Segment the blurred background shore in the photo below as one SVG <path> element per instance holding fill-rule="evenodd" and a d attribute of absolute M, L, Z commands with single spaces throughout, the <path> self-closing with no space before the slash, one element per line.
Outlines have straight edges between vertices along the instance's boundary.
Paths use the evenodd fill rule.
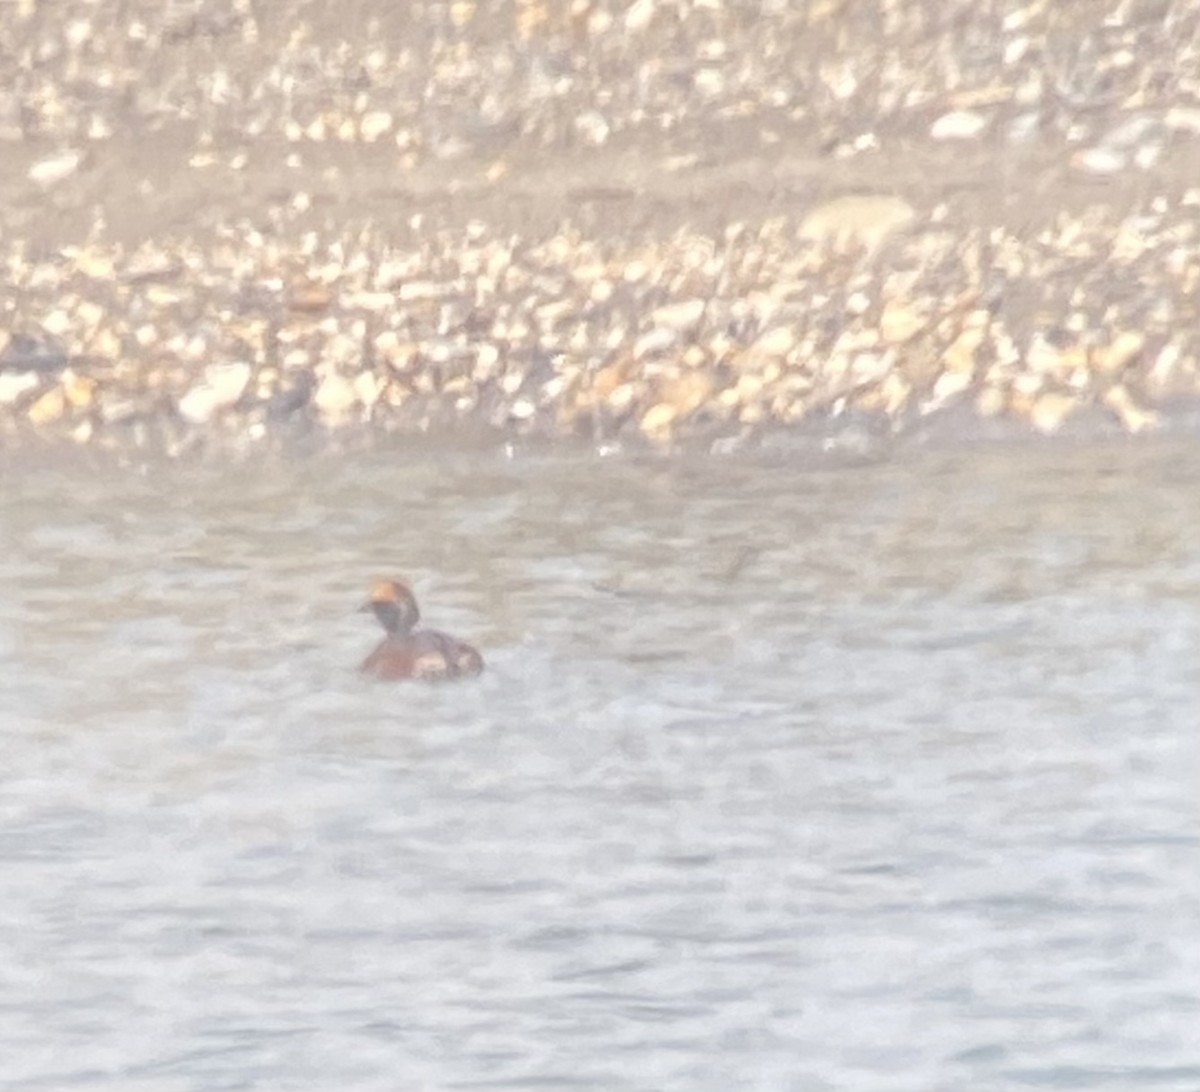
<path fill-rule="evenodd" d="M 949 421 L 959 431 L 1135 433 L 1194 425 L 1200 268 L 1200 12 L 1181 2 L 738 3 L 733 0 L 276 4 L 223 0 L 33 3 L 8 3 L 0 32 L 0 442 L 9 448 L 50 443 L 120 450 L 248 450 L 301 436 L 368 445 L 389 436 L 735 447 L 785 435 L 901 435 Z"/>

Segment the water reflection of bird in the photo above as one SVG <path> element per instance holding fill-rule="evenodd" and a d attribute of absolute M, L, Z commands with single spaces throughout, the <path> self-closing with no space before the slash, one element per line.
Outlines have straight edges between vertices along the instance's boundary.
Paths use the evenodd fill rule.
<path fill-rule="evenodd" d="M 416 628 L 421 616 L 412 588 L 402 581 L 387 579 L 376 582 L 362 610 L 373 612 L 385 631 L 385 637 L 361 665 L 361 672 L 382 679 L 398 679 L 413 678 L 435 680 L 478 675 L 484 667 L 481 654 L 472 646 L 440 631 Z"/>

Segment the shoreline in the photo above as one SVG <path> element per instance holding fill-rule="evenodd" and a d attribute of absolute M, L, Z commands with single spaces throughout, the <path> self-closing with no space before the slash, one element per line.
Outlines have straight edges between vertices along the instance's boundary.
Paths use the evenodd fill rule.
<path fill-rule="evenodd" d="M 94 25 L 82 0 L 77 19 L 49 20 L 25 4 L 6 30 L 11 48 L 46 57 L 37 83 L 26 70 L 0 105 L 0 149 L 14 169 L 0 181 L 0 448 L 61 446 L 186 458 L 198 451 L 385 446 L 396 437 L 672 451 L 732 450 L 774 435 L 904 437 L 939 419 L 1035 436 L 1096 429 L 1137 436 L 1186 427 L 1200 390 L 1200 108 L 1172 72 L 1188 71 L 1189 41 L 1114 14 L 1075 77 L 1061 67 L 1064 40 L 1092 33 L 1092 7 L 1072 3 L 991 24 L 963 0 L 961 33 L 939 36 L 922 6 L 898 6 L 883 31 L 851 5 L 843 20 L 782 10 L 756 21 L 669 23 L 646 1 L 601 3 L 565 21 L 522 23 L 466 3 L 447 24 L 434 4 L 407 23 L 389 9 L 352 3 L 343 22 L 291 10 L 199 0 L 170 11 L 136 0 L 111 27 Z M 936 65 L 908 53 L 932 48 Z"/>
<path fill-rule="evenodd" d="M 997 234 L 912 223 L 916 212 L 899 198 L 857 195 L 816 205 L 801 220 L 732 225 L 723 239 L 692 232 L 662 240 L 599 241 L 569 230 L 540 241 L 497 237 L 476 221 L 462 242 L 442 237 L 416 246 L 333 243 L 319 260 L 262 238 L 247 245 L 146 244 L 131 254 L 102 245 L 54 250 L 40 260 L 8 259 L 23 306 L 12 330 L 0 331 L 0 436 L 7 447 L 30 433 L 52 441 L 185 455 L 205 435 L 214 446 L 249 446 L 316 429 L 335 443 L 346 436 L 486 436 L 504 442 L 550 441 L 671 447 L 735 446 L 760 434 L 823 426 L 835 437 L 843 418 L 870 420 L 876 432 L 901 434 L 946 412 L 968 409 L 981 422 L 1011 420 L 1039 435 L 1060 432 L 1078 415 L 1096 412 L 1132 435 L 1165 427 L 1164 409 L 1200 395 L 1195 332 L 1177 319 L 1195 306 L 1139 213 L 1138 260 L 1112 276 L 1099 260 Z M 1093 225 L 1090 240 L 1074 220 L 1064 229 L 1075 249 L 1121 237 L 1130 221 Z M 1165 209 L 1159 216 L 1163 251 L 1179 237 Z M 1105 277 L 1088 296 L 1076 286 Z M 1002 261 L 1021 271 L 1006 277 Z"/>
<path fill-rule="evenodd" d="M 236 468 L 254 465 L 313 465 L 350 460 L 410 462 L 466 460 L 478 464 L 567 460 L 584 466 L 595 461 L 686 461 L 700 466 L 711 460 L 790 467 L 799 472 L 818 472 L 903 463 L 928 456 L 1019 455 L 1047 450 L 1069 455 L 1082 452 L 1131 457 L 1174 449 L 1186 452 L 1200 439 L 1200 399 L 1177 400 L 1151 431 L 1129 433 L 1102 407 L 1085 407 L 1060 429 L 1047 434 L 1014 419 L 980 419 L 960 406 L 895 431 L 886 419 L 864 415 L 785 426 L 772 425 L 736 435 L 697 435 L 663 442 L 638 435 L 598 444 L 575 437 L 526 436 L 519 438 L 476 428 L 427 433 L 369 428 L 331 430 L 314 421 L 298 423 L 253 440 L 228 425 L 219 432 L 197 426 L 165 435 L 149 422 L 140 423 L 136 432 L 114 433 L 101 443 L 82 444 L 23 424 L 0 431 L 0 477 L 25 471 L 82 469 L 147 472 L 186 465 Z"/>

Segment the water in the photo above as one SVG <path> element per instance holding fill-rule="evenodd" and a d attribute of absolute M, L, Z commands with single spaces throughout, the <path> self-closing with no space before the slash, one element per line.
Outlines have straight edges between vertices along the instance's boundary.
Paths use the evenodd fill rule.
<path fill-rule="evenodd" d="M 385 456 L 132 471 L 11 466 L 0 472 L 0 1071 L 5 1089 L 203 1090 L 548 1088 L 769 1090 L 1194 1089 L 1200 1086 L 1200 829 L 1196 732 L 1200 717 L 1200 453 L 1166 445 L 916 452 L 883 466 L 815 470 L 764 460 L 666 461 Z M 377 636 L 357 607 L 375 575 L 411 577 L 429 622 L 480 644 L 490 668 L 480 681 L 442 687 L 364 682 L 354 670 Z"/>

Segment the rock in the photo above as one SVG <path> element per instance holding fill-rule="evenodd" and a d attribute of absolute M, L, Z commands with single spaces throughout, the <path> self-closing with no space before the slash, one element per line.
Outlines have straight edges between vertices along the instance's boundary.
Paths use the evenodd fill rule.
<path fill-rule="evenodd" d="M 193 424 L 206 424 L 217 411 L 233 405 L 240 400 L 248 385 L 251 373 L 250 364 L 240 362 L 228 364 L 212 365 L 205 369 L 204 380 L 191 389 L 179 400 L 178 411 L 184 419 Z"/>
<path fill-rule="evenodd" d="M 1042 376 L 1063 376 L 1077 363 L 1083 362 L 1083 358 L 1079 354 L 1071 355 L 1068 350 L 1061 349 L 1037 333 L 1025 354 L 1024 363 L 1031 373 Z"/>
<path fill-rule="evenodd" d="M 438 300 L 448 295 L 450 291 L 445 284 L 433 281 L 409 281 L 401 284 L 397 290 L 397 296 L 400 302 L 412 302 Z"/>
<path fill-rule="evenodd" d="M 971 375 L 966 373 L 947 371 L 940 375 L 934 384 L 929 397 L 921 405 L 921 414 L 928 414 L 942 408 L 948 403 L 962 394 L 971 387 L 973 381 Z"/>
<path fill-rule="evenodd" d="M 188 391 L 178 402 L 178 411 L 183 418 L 191 424 L 200 425 L 208 422 L 217 409 L 217 403 L 215 394 L 210 387 L 202 383 Z"/>
<path fill-rule="evenodd" d="M 287 304 L 290 310 L 301 313 L 318 313 L 328 308 L 333 301 L 334 295 L 328 286 L 303 280 L 293 283 L 288 293 Z"/>
<path fill-rule="evenodd" d="M 737 415 L 737 420 L 744 425 L 753 425 L 758 424 L 764 420 L 765 414 L 765 408 L 759 403 L 753 402 L 742 405 L 739 409 Z"/>
<path fill-rule="evenodd" d="M 1098 370 L 1110 376 L 1124 369 L 1140 355 L 1145 344 L 1145 337 L 1142 333 L 1134 331 L 1126 331 L 1117 335 L 1110 345 L 1099 350 L 1095 355 L 1095 365 Z"/>
<path fill-rule="evenodd" d="M 38 376 L 33 372 L 10 373 L 0 373 L 0 406 L 13 404 L 25 394 L 38 386 L 40 381 Z"/>
<path fill-rule="evenodd" d="M 726 83 L 722 72 L 716 68 L 705 67 L 697 70 L 693 78 L 693 85 L 698 93 L 707 98 L 713 98 L 719 95 L 724 91 Z"/>
<path fill-rule="evenodd" d="M 1157 427 L 1159 419 L 1157 414 L 1138 405 L 1126 387 L 1119 384 L 1107 390 L 1104 396 L 1104 403 L 1115 414 L 1122 425 L 1130 434 L 1136 434 Z"/>
<path fill-rule="evenodd" d="M 187 290 L 183 286 L 151 283 L 144 288 L 143 295 L 146 300 L 157 308 L 166 309 L 176 305 L 186 298 Z"/>
<path fill-rule="evenodd" d="M 85 409 L 91 405 L 97 386 L 96 380 L 89 376 L 78 375 L 69 368 L 63 375 L 63 391 L 67 400 L 74 409 Z"/>
<path fill-rule="evenodd" d="M 713 393 L 714 385 L 712 378 L 704 371 L 695 371 L 686 373 L 663 384 L 662 393 L 663 401 L 675 407 L 678 417 L 684 418 L 692 414 L 707 402 Z"/>
<path fill-rule="evenodd" d="M 1084 173 L 1103 176 L 1117 173 L 1127 168 L 1129 162 L 1128 155 L 1119 150 L 1102 146 L 1077 151 L 1070 159 L 1070 163 L 1073 168 Z"/>
<path fill-rule="evenodd" d="M 659 438 L 669 432 L 675 421 L 678 414 L 676 407 L 666 402 L 661 402 L 648 409 L 641 419 L 640 424 L 642 432 L 648 436 Z"/>
<path fill-rule="evenodd" d="M 889 349 L 884 351 L 865 351 L 856 353 L 850 360 L 849 375 L 853 384 L 857 387 L 873 384 L 881 380 L 894 369 L 896 358 L 895 352 Z"/>
<path fill-rule="evenodd" d="M 1037 431 L 1046 435 L 1056 432 L 1067 418 L 1076 410 L 1078 404 L 1075 396 L 1055 391 L 1047 391 L 1039 396 L 1030 408 L 1030 422 Z"/>
<path fill-rule="evenodd" d="M 364 371 L 353 380 L 353 387 L 359 402 L 369 408 L 375 405 L 379 400 L 386 385 L 385 381 L 381 379 L 372 372 Z"/>
<path fill-rule="evenodd" d="M 74 310 L 75 318 L 80 328 L 91 333 L 95 332 L 107 315 L 107 309 L 93 301 L 81 300 Z"/>
<path fill-rule="evenodd" d="M 106 392 L 100 401 L 99 411 L 102 422 L 107 425 L 120 424 L 133 420 L 138 414 L 138 407 L 132 398 L 110 392 Z"/>
<path fill-rule="evenodd" d="M 374 142 L 390 132 L 393 125 L 393 119 L 391 114 L 385 111 L 372 111 L 365 114 L 360 121 L 359 133 L 362 140 L 369 143 Z"/>
<path fill-rule="evenodd" d="M 597 398 L 603 400 L 608 399 L 616 389 L 624 383 L 628 374 L 627 367 L 619 363 L 601 368 L 594 373 L 591 380 L 591 389 Z"/>
<path fill-rule="evenodd" d="M 418 357 L 418 347 L 416 343 L 402 339 L 394 330 L 381 332 L 375 340 L 374 345 L 379 357 L 391 371 L 401 374 L 410 371 Z"/>
<path fill-rule="evenodd" d="M 385 312 L 393 308 L 395 304 L 395 297 L 392 292 L 369 291 L 361 291 L 344 298 L 347 307 L 377 313 Z"/>
<path fill-rule="evenodd" d="M 41 325 L 42 329 L 52 336 L 58 338 L 70 331 L 72 327 L 72 319 L 70 314 L 64 309 L 59 308 L 49 313 L 42 321 Z"/>
<path fill-rule="evenodd" d="M 975 139 L 987 126 L 987 119 L 976 111 L 961 110 L 945 113 L 932 124 L 929 135 L 936 140 L 954 140 Z"/>
<path fill-rule="evenodd" d="M 215 392 L 219 405 L 223 407 L 233 405 L 242 397 L 248 385 L 251 375 L 251 366 L 245 362 L 232 362 L 234 363 L 211 365 L 205 369 L 205 380 Z"/>
<path fill-rule="evenodd" d="M 48 424 L 61 418 L 66 408 L 67 400 L 61 387 L 53 387 L 41 395 L 28 410 L 27 416 L 32 423 L 39 426 Z"/>
<path fill-rule="evenodd" d="M 646 262 L 640 259 L 634 259 L 625 264 L 621 272 L 622 277 L 627 284 L 635 284 L 644 280 L 650 275 L 650 269 Z"/>
<path fill-rule="evenodd" d="M 948 371 L 966 374 L 973 374 L 976 366 L 976 354 L 984 339 L 984 331 L 977 327 L 968 327 L 948 346 L 943 356 L 944 365 Z"/>
<path fill-rule="evenodd" d="M 743 372 L 738 378 L 733 390 L 736 397 L 737 404 L 743 406 L 757 401 L 765 387 L 765 383 L 761 375 L 754 372 Z"/>
<path fill-rule="evenodd" d="M 314 404 L 320 413 L 327 418 L 340 418 L 349 412 L 358 402 L 358 396 L 353 383 L 337 373 L 331 373 L 323 379 L 317 389 L 313 398 Z"/>
<path fill-rule="evenodd" d="M 990 418 L 998 416 L 1008 408 L 1008 400 L 1003 390 L 997 387 L 987 387 L 980 391 L 975 403 L 977 412 L 981 417 Z"/>
<path fill-rule="evenodd" d="M 859 316 L 864 314 L 871 308 L 871 297 L 865 293 L 860 291 L 855 291 L 848 295 L 845 302 L 845 308 L 848 314 Z"/>
<path fill-rule="evenodd" d="M 1168 109 L 1164 118 L 1164 123 L 1168 128 L 1194 135 L 1200 135 L 1200 108 L 1185 106 L 1174 106 Z"/>
<path fill-rule="evenodd" d="M 891 301 L 886 305 L 880 318 L 880 333 L 885 343 L 892 345 L 899 345 L 909 340 L 921 332 L 929 323 L 928 318 L 901 301 Z"/>
<path fill-rule="evenodd" d="M 1169 389 L 1180 377 L 1180 362 L 1183 356 L 1180 346 L 1174 342 L 1168 342 L 1160 350 L 1145 380 L 1156 390 L 1160 393 Z"/>
<path fill-rule="evenodd" d="M 877 395 L 880 407 L 889 418 L 894 418 L 905 409 L 910 399 L 912 392 L 911 386 L 903 375 L 896 370 L 884 377 L 877 390 Z"/>
<path fill-rule="evenodd" d="M 611 128 L 608 122 L 600 111 L 585 111 L 574 119 L 574 125 L 576 132 L 590 145 L 599 147 L 606 142 L 611 132 Z"/>
<path fill-rule="evenodd" d="M 499 349 L 494 343 L 486 342 L 478 346 L 475 365 L 471 375 L 478 383 L 495 377 L 498 373 L 501 361 L 501 354 Z"/>
<path fill-rule="evenodd" d="M 790 326 L 777 326 L 768 330 L 758 337 L 749 349 L 752 355 L 769 358 L 784 358 L 795 346 L 798 340 L 796 331 Z"/>
<path fill-rule="evenodd" d="M 640 361 L 663 354 L 677 343 L 679 334 L 676 330 L 665 327 L 658 327 L 648 331 L 637 339 L 633 347 L 632 353 L 635 360 Z"/>
<path fill-rule="evenodd" d="M 654 325 L 681 331 L 694 327 L 702 318 L 705 308 L 705 301 L 700 299 L 691 299 L 658 307 L 651 314 L 650 319 Z"/>
<path fill-rule="evenodd" d="M 650 24 L 655 12 L 656 0 L 634 0 L 633 4 L 627 9 L 624 19 L 625 29 L 635 32 L 642 30 Z"/>
<path fill-rule="evenodd" d="M 625 382 L 618 386 L 609 393 L 606 399 L 607 405 L 615 411 L 622 412 L 629 408 L 637 395 L 637 389 L 633 383 Z"/>
<path fill-rule="evenodd" d="M 77 170 L 83 159 L 82 151 L 68 150 L 35 162 L 26 173 L 30 181 L 43 186 L 51 186 L 66 179 Z"/>
<path fill-rule="evenodd" d="M 600 304 L 607 303 L 612 297 L 615 291 L 615 287 L 612 281 L 605 279 L 598 279 L 590 286 L 589 293 L 589 298 L 593 303 Z"/>

